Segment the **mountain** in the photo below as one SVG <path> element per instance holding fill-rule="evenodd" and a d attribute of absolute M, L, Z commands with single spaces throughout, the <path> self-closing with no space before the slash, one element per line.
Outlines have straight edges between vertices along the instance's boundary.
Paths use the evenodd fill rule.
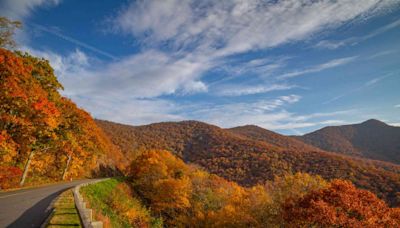
<path fill-rule="evenodd" d="M 300 140 L 287 136 L 282 135 L 254 125 L 246 125 L 228 129 L 227 130 L 233 133 L 244 136 L 250 139 L 257 140 L 257 141 L 269 143 L 278 147 L 285 149 L 297 151 L 322 151 L 322 149 L 305 143 Z"/>
<path fill-rule="evenodd" d="M 359 124 L 326 127 L 311 133 L 294 138 L 327 151 L 331 151 L 348 155 L 356 156 L 380 160 L 387 161 L 400 164 L 400 127 L 396 127 L 388 125 L 383 122 L 373 119 L 371 119 Z"/>
<path fill-rule="evenodd" d="M 250 186 L 272 180 L 276 176 L 281 176 L 288 172 L 304 172 L 312 174 L 318 174 L 327 179 L 341 178 L 350 180 L 358 186 L 372 191 L 392 205 L 398 204 L 396 195 L 400 190 L 400 166 L 389 163 L 329 153 L 301 143 L 292 139 L 290 145 L 297 145 L 283 147 L 284 143 L 279 140 L 270 140 L 262 141 L 253 139 L 241 134 L 235 133 L 236 130 L 223 129 L 219 127 L 196 121 L 170 122 L 159 123 L 136 127 L 132 126 L 114 123 L 107 121 L 96 120 L 97 123 L 111 139 L 125 154 L 126 160 L 131 160 L 137 156 L 143 151 L 150 149 L 165 149 L 171 151 L 186 162 L 199 165 L 211 173 L 216 174 L 229 180 L 234 181 L 244 186 Z"/>

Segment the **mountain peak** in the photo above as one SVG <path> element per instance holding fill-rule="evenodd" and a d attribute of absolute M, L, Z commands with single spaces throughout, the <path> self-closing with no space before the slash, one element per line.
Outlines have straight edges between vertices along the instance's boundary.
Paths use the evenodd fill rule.
<path fill-rule="evenodd" d="M 369 120 L 362 122 L 361 125 L 368 126 L 387 126 L 387 124 L 383 122 L 376 119 L 369 119 Z"/>

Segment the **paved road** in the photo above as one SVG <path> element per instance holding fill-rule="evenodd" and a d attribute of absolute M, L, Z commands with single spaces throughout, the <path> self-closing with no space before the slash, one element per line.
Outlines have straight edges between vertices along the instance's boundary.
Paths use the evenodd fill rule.
<path fill-rule="evenodd" d="M 0 227 L 16 227 L 20 228 L 31 227 L 39 227 L 49 215 L 51 202 L 63 191 L 79 184 L 92 181 L 93 180 L 80 180 L 64 183 L 54 184 L 37 188 L 25 189 L 8 192 L 0 192 Z"/>

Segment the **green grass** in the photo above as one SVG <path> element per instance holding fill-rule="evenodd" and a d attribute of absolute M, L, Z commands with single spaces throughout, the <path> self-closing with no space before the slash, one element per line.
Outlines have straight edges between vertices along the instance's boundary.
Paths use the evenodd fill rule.
<path fill-rule="evenodd" d="M 64 227 L 81 227 L 81 225 L 79 215 L 75 207 L 75 204 L 73 195 L 72 190 L 67 190 L 61 194 L 54 204 L 54 212 L 53 210 L 52 216 L 48 224 L 47 223 L 47 227 L 51 228 Z"/>
<path fill-rule="evenodd" d="M 93 209 L 97 212 L 102 214 L 109 218 L 111 223 L 112 227 L 130 227 L 129 223 L 116 214 L 109 206 L 107 203 L 108 197 L 111 193 L 122 180 L 112 178 L 108 180 L 82 187 L 80 191 L 83 196 L 85 200 L 89 202 L 91 209 Z"/>
<path fill-rule="evenodd" d="M 162 221 L 151 217 L 149 210 L 144 207 L 140 200 L 134 197 L 132 192 L 129 192 L 129 185 L 125 183 L 123 179 L 112 178 L 108 180 L 86 186 L 81 188 L 81 193 L 83 196 L 85 201 L 89 203 L 91 209 L 94 209 L 95 213 L 93 214 L 100 216 L 99 220 L 103 220 L 106 218 L 108 225 L 104 226 L 117 227 L 140 227 L 140 223 L 143 222 L 153 227 L 162 227 Z"/>

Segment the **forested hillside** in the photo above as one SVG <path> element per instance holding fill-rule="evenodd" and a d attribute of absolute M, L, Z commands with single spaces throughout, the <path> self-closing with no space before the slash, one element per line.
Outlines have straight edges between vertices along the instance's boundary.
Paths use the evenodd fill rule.
<path fill-rule="evenodd" d="M 299 151 L 324 151 L 321 149 L 305 143 L 300 140 L 290 137 L 282 135 L 254 125 L 247 125 L 228 129 L 229 131 L 239 135 L 242 135 L 250 139 L 268 143 L 272 144 L 281 148 L 281 149 L 285 149 Z"/>
<path fill-rule="evenodd" d="M 344 154 L 380 160 L 387 161 L 400 164 L 400 127 L 396 127 L 388 125 L 383 122 L 372 119 L 362 123 L 349 125 L 326 127 L 311 133 L 301 136 L 295 138 L 301 140 L 304 142 L 320 148 L 326 150 Z"/>
<path fill-rule="evenodd" d="M 26 53 L 13 52 L 0 48 L 0 188 L 15 187 L 18 183 L 22 186 L 26 180 L 32 183 L 43 182 L 90 176 L 101 166 L 109 166 L 115 168 L 121 158 L 120 150 L 112 144 L 88 113 L 78 107 L 70 100 L 60 95 L 58 91 L 63 89 L 47 60 L 34 57 Z"/>
<path fill-rule="evenodd" d="M 257 185 L 250 188 L 243 187 L 219 177 L 208 173 L 195 166 L 185 164 L 182 160 L 163 150 L 149 150 L 140 154 L 132 163 L 128 173 L 128 181 L 131 185 L 135 196 L 142 199 L 151 210 L 153 214 L 161 216 L 166 227 L 307 227 L 311 226 L 320 227 L 395 227 L 400 225 L 400 212 L 398 208 L 389 208 L 385 203 L 370 192 L 356 188 L 349 182 L 341 180 L 326 181 L 320 177 L 301 173 L 277 177 L 263 185 Z M 147 221 L 138 215 L 142 213 L 125 213 L 131 215 L 130 221 L 138 223 Z M 123 209 L 117 205 L 114 207 Z"/>
<path fill-rule="evenodd" d="M 305 172 L 313 174 L 318 174 L 327 179 L 340 178 L 350 180 L 358 186 L 372 191 L 392 205 L 397 205 L 399 201 L 398 195 L 400 191 L 400 167 L 393 164 L 358 158 L 353 158 L 331 153 L 318 151 L 296 150 L 285 149 L 265 142 L 256 141 L 220 128 L 200 122 L 192 121 L 162 123 L 136 127 L 104 121 L 97 121 L 98 125 L 110 136 L 112 141 L 124 151 L 127 158 L 133 159 L 142 151 L 150 149 L 166 149 L 177 155 L 185 161 L 202 166 L 208 171 L 245 186 L 250 186 L 271 180 L 276 176 L 281 176 L 289 172 Z"/>

